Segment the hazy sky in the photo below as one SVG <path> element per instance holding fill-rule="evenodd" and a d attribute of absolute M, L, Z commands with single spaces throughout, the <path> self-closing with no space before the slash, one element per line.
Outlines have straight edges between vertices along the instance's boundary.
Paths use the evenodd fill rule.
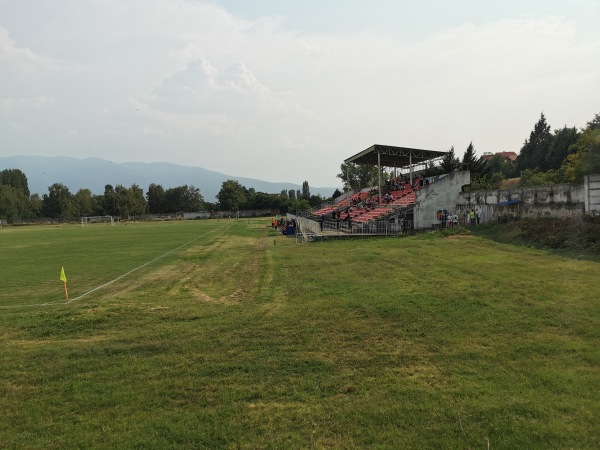
<path fill-rule="evenodd" d="M 0 0 L 0 155 L 96 156 L 114 161 L 165 162 L 198 166 L 232 175 L 321 186 L 341 185 L 336 176 L 342 161 L 376 143 L 445 151 L 453 145 L 460 158 L 472 140 L 478 153 L 519 150 L 543 111 L 553 129 L 564 125 L 582 127 L 600 111 L 600 0 L 409 0 L 210 0 Z"/>

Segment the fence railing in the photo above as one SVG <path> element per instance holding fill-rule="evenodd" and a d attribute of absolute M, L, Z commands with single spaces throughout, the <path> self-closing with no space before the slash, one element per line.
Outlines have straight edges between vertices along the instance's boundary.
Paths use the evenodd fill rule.
<path fill-rule="evenodd" d="M 302 217 L 288 215 L 288 218 L 295 218 L 297 225 L 296 234 L 297 241 L 302 243 L 308 241 L 320 240 L 326 237 L 332 238 L 339 237 L 379 235 L 377 236 L 394 236 L 402 234 L 411 233 L 414 231 L 414 224 L 412 220 L 397 218 L 386 220 L 363 222 L 351 221 L 327 218 L 322 221 L 317 221 Z"/>

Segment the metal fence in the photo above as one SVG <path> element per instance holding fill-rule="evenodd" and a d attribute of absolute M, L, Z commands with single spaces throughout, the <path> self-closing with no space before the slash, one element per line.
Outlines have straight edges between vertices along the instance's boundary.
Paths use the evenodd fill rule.
<path fill-rule="evenodd" d="M 289 214 L 287 218 L 296 220 L 296 241 L 300 244 L 307 242 L 319 241 L 325 238 L 340 238 L 376 236 L 396 236 L 411 233 L 413 233 L 414 229 L 412 220 L 397 218 L 365 222 L 356 222 L 344 220 L 325 219 L 322 221 L 316 221 L 308 218 L 295 216 Z"/>

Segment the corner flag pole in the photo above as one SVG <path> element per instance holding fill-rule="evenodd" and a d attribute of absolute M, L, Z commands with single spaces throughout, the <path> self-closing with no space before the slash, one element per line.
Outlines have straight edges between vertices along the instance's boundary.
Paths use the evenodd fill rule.
<path fill-rule="evenodd" d="M 61 267 L 60 280 L 64 282 L 64 287 L 65 291 L 66 301 L 67 303 L 69 301 L 68 297 L 67 280 L 64 270 L 64 267 Z"/>

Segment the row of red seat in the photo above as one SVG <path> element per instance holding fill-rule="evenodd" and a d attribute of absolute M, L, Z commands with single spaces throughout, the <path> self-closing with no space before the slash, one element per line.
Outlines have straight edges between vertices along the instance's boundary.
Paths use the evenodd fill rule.
<path fill-rule="evenodd" d="M 346 220 L 349 208 L 356 203 L 363 203 L 363 208 L 358 208 L 354 207 L 350 213 L 351 220 L 365 222 L 376 219 L 390 213 L 390 207 L 399 206 L 406 206 L 412 204 L 416 201 L 416 194 L 411 187 L 410 184 L 406 184 L 404 190 L 398 190 L 390 192 L 395 199 L 387 204 L 384 199 L 375 207 L 367 211 L 364 204 L 365 200 L 370 197 L 374 200 L 379 197 L 376 195 L 371 197 L 369 192 L 363 192 L 354 194 L 335 205 L 322 208 L 312 213 L 317 216 L 324 216 L 326 217 L 335 211 L 342 211 L 341 220 Z"/>

